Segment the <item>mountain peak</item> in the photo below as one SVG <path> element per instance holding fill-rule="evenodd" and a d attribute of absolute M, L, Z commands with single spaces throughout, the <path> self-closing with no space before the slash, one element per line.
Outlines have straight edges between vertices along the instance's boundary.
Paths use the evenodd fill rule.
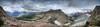
<path fill-rule="evenodd" d="M 61 9 L 53 10 L 51 9 L 45 12 L 42 13 L 64 13 Z"/>

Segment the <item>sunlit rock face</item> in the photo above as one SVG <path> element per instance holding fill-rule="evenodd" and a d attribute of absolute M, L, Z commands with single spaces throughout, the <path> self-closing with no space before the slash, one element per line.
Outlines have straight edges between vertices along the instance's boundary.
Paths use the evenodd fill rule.
<path fill-rule="evenodd" d="M 100 6 L 96 6 L 91 15 L 89 19 L 89 26 L 100 26 Z"/>
<path fill-rule="evenodd" d="M 45 21 L 44 20 L 48 22 L 54 23 L 56 19 L 58 22 L 59 20 L 59 23 L 63 24 L 67 23 L 71 23 L 72 21 L 70 19 L 70 17 L 69 17 L 65 14 L 59 9 L 57 10 L 51 10 L 44 12 L 42 12 L 38 15 L 37 16 L 41 18 L 39 20 L 43 21 L 41 20 Z"/>

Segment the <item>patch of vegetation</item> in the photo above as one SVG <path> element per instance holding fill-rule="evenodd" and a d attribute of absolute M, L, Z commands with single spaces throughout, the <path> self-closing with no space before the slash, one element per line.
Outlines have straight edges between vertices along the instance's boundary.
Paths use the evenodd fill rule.
<path fill-rule="evenodd" d="M 34 19 L 36 15 L 37 14 L 32 14 L 30 15 L 23 15 L 19 17 L 16 18 L 19 20 L 31 21 L 30 19 Z"/>
<path fill-rule="evenodd" d="M 0 20 L 0 27 L 4 25 L 4 21 L 2 20 Z"/>
<path fill-rule="evenodd" d="M 92 25 L 96 26 L 100 26 L 100 20 L 95 19 L 92 21 Z"/>

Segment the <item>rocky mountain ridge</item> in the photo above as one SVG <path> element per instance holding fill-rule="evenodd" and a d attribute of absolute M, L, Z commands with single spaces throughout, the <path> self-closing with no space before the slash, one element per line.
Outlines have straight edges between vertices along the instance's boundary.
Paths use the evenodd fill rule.
<path fill-rule="evenodd" d="M 32 21 L 22 21 L 22 20 L 17 20 L 15 17 L 12 17 L 6 14 L 6 12 L 3 10 L 3 8 L 0 6 L 0 16 L 1 18 L 0 19 L 2 19 L 2 21 L 4 21 L 4 25 L 2 27 L 37 27 L 37 26 L 40 25 L 40 26 L 45 26 L 45 24 L 47 24 L 47 26 L 46 27 L 58 27 L 56 25 L 52 23 L 56 23 L 52 21 L 58 20 L 62 24 L 68 23 L 72 21 L 69 20 L 69 17 L 66 15 L 61 10 L 51 10 L 46 12 L 42 12 L 39 15 L 37 15 L 38 17 L 36 17 L 41 19 L 35 19 L 39 21 L 32 22 Z M 40 23 L 39 25 L 38 23 Z M 37 23 L 38 25 L 36 25 Z M 41 17 L 42 16 L 42 17 Z M 68 19 L 67 18 L 68 18 Z M 41 24 L 42 24 L 42 25 Z M 61 26 L 62 26 L 62 25 Z"/>
<path fill-rule="evenodd" d="M 73 21 L 70 19 L 73 17 L 70 17 L 63 13 L 60 9 L 58 10 L 51 10 L 44 12 L 42 12 L 37 15 L 36 15 L 35 19 L 36 17 L 35 21 L 28 21 L 18 20 L 14 17 L 12 17 L 6 14 L 6 13 L 0 5 L 0 26 L 3 27 L 70 27 L 70 25 L 71 25 Z M 100 6 L 96 6 L 94 10 L 93 10 L 91 15 L 87 22 L 85 27 L 87 26 L 88 27 L 96 27 L 100 26 L 99 23 L 100 25 L 99 21 L 100 23 L 100 15 L 99 17 L 100 13 Z M 80 26 L 80 25 L 77 27 L 83 27 L 85 26 Z M 1 24 L 1 22 L 2 22 L 2 23 Z"/>

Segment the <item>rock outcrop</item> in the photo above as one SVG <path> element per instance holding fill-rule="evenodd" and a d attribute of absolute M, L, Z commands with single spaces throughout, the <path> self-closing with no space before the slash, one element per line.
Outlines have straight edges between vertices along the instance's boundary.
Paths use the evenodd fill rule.
<path fill-rule="evenodd" d="M 63 12 L 59 9 L 57 10 L 51 10 L 44 12 L 42 12 L 38 15 L 36 15 L 40 18 L 36 20 L 40 21 L 44 21 L 49 22 L 53 24 L 57 22 L 53 22 L 57 20 L 58 22 L 59 20 L 59 23 L 64 24 L 73 22 L 69 19 L 72 19 Z M 57 24 L 59 25 L 61 24 Z"/>
<path fill-rule="evenodd" d="M 89 19 L 87 24 L 89 25 L 87 26 L 100 26 L 100 6 L 96 6 L 91 15 Z"/>

